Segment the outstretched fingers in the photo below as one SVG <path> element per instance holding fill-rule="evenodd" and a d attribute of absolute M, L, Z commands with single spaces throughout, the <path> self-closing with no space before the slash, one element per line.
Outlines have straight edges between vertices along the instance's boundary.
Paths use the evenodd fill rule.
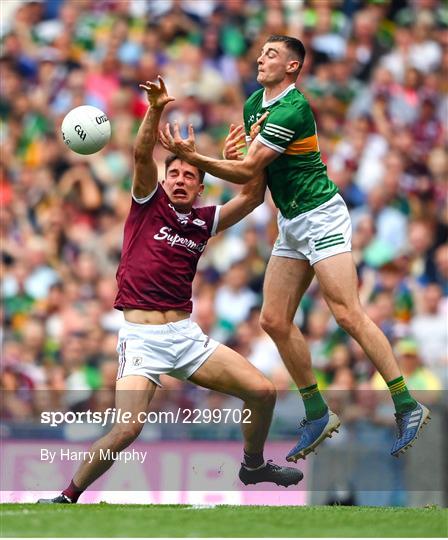
<path fill-rule="evenodd" d="M 169 150 L 168 142 L 162 130 L 160 128 L 159 130 L 159 141 L 162 146 L 166 149 Z"/>
<path fill-rule="evenodd" d="M 191 124 L 188 127 L 188 138 L 182 139 L 180 132 L 180 128 L 178 122 L 174 122 L 172 133 L 171 131 L 171 127 L 169 123 L 166 124 L 164 130 L 160 130 L 159 139 L 163 147 L 181 157 L 184 159 L 191 154 L 195 152 L 195 141 L 193 128 Z"/>
<path fill-rule="evenodd" d="M 237 148 L 241 148 L 245 146 L 245 132 L 243 126 L 239 125 L 241 126 L 236 126 L 233 130 L 231 129 L 227 138 L 227 141 L 234 144 Z"/>
<path fill-rule="evenodd" d="M 255 122 L 254 126 L 258 127 L 261 126 L 262 122 L 266 119 L 269 114 L 269 111 L 265 111 L 261 117 Z"/>
<path fill-rule="evenodd" d="M 230 126 L 229 131 L 229 135 L 237 132 L 242 131 L 243 127 L 241 124 L 237 125 L 236 125 L 232 123 Z"/>
<path fill-rule="evenodd" d="M 232 123 L 230 126 L 228 135 L 226 137 L 226 141 L 231 141 L 229 140 L 235 141 L 244 138 L 244 129 L 242 125 L 238 125 L 236 126 Z"/>
<path fill-rule="evenodd" d="M 165 126 L 165 128 L 164 133 L 168 141 L 171 142 L 173 141 L 173 136 L 171 133 L 171 127 L 168 121 Z"/>
<path fill-rule="evenodd" d="M 163 92 L 167 92 L 166 86 L 164 81 L 160 75 L 158 75 L 158 79 L 160 88 Z"/>
<path fill-rule="evenodd" d="M 190 142 L 194 142 L 195 141 L 195 137 L 193 125 L 191 124 L 189 124 L 188 127 L 188 139 L 186 139 Z"/>
<path fill-rule="evenodd" d="M 149 91 L 151 90 L 151 84 L 153 83 L 147 82 L 145 83 L 147 84 L 139 84 L 139 88 L 143 89 L 148 92 Z"/>
<path fill-rule="evenodd" d="M 145 83 L 139 84 L 139 88 L 146 91 L 151 106 L 156 107 L 163 107 L 169 103 L 176 100 L 173 96 L 169 96 L 164 82 L 161 76 L 159 74 L 157 78 L 158 83 L 147 80 Z"/>
<path fill-rule="evenodd" d="M 169 123 L 167 123 L 164 130 L 160 129 L 159 132 L 159 139 L 163 147 L 168 150 L 172 150 L 173 138 L 171 134 L 170 127 Z"/>
<path fill-rule="evenodd" d="M 180 130 L 179 125 L 177 121 L 174 122 L 173 133 L 174 137 L 173 138 L 174 142 L 179 142 L 181 139 Z M 169 124 L 168 125 L 169 127 Z"/>
<path fill-rule="evenodd" d="M 229 132 L 225 140 L 223 152 L 224 159 L 231 159 L 229 160 L 242 159 L 244 156 L 242 149 L 246 147 L 245 137 L 245 133 L 243 125 L 237 125 L 231 124 L 230 127 Z"/>
<path fill-rule="evenodd" d="M 263 122 L 267 117 L 270 111 L 266 111 L 251 127 L 250 132 L 250 136 L 252 140 L 257 136 L 261 129 L 261 125 Z"/>

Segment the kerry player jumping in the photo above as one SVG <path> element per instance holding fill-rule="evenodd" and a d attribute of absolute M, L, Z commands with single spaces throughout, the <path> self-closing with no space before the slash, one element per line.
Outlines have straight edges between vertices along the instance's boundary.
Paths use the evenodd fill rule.
<path fill-rule="evenodd" d="M 351 225 L 349 213 L 336 185 L 329 179 L 320 155 L 315 122 L 309 103 L 295 85 L 305 58 L 305 49 L 300 40 L 288 36 L 272 36 L 265 42 L 258 59 L 258 82 L 264 87 L 251 95 L 244 105 L 245 133 L 268 112 L 267 118 L 261 121 L 261 129 L 243 159 L 216 160 L 198 153 L 195 147 L 192 127 L 187 140 L 181 139 L 177 125 L 172 136 L 169 124 L 161 134 L 161 143 L 180 158 L 218 177 L 241 185 L 266 171 L 267 183 L 279 212 L 278 217 L 279 236 L 275 243 L 265 276 L 263 309 L 261 315 L 261 325 L 275 342 L 286 366 L 299 389 L 305 405 L 306 417 L 300 424 L 298 442 L 286 457 L 290 462 L 304 457 L 340 426 L 339 418 L 328 407 L 320 393 L 312 369 L 310 353 L 303 335 L 292 321 L 300 301 L 315 274 L 325 300 L 338 323 L 358 342 L 387 383 L 395 406 L 398 432 L 390 453 L 397 456 L 411 446 L 429 417 L 428 408 L 413 399 L 407 388 L 388 340 L 362 309 L 358 295 L 358 280 L 351 252 Z M 236 157 L 231 152 L 227 157 Z"/>

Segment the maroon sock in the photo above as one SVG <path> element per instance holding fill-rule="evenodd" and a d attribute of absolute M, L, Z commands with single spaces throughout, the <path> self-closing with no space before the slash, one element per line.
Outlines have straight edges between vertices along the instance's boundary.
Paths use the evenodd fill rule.
<path fill-rule="evenodd" d="M 252 468 L 256 468 L 261 467 L 264 463 L 263 451 L 258 453 L 249 453 L 244 450 L 244 463 L 247 467 Z"/>
<path fill-rule="evenodd" d="M 81 489 L 76 486 L 72 480 L 69 485 L 66 489 L 62 491 L 62 494 L 69 498 L 73 503 L 76 503 L 81 494 L 85 491 Z"/>

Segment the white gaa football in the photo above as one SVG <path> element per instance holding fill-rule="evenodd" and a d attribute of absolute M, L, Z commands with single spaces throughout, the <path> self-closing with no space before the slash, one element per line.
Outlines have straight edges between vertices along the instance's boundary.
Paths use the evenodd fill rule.
<path fill-rule="evenodd" d="M 95 153 L 104 147 L 110 139 L 111 132 L 111 128 L 109 120 L 105 113 L 95 107 L 87 105 L 83 105 L 72 109 L 65 117 L 61 126 L 62 135 L 65 143 L 69 148 L 75 152 L 83 155 Z"/>

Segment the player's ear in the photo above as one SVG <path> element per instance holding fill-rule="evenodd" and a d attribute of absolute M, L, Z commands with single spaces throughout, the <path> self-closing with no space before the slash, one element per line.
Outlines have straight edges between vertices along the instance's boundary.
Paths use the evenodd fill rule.
<path fill-rule="evenodd" d="M 287 68 L 287 72 L 290 73 L 296 73 L 300 66 L 300 62 L 297 60 L 292 60 L 294 61 L 290 61 L 288 66 Z"/>
<path fill-rule="evenodd" d="M 202 196 L 202 194 L 204 191 L 205 187 L 203 183 L 202 183 L 199 185 L 198 196 Z"/>

